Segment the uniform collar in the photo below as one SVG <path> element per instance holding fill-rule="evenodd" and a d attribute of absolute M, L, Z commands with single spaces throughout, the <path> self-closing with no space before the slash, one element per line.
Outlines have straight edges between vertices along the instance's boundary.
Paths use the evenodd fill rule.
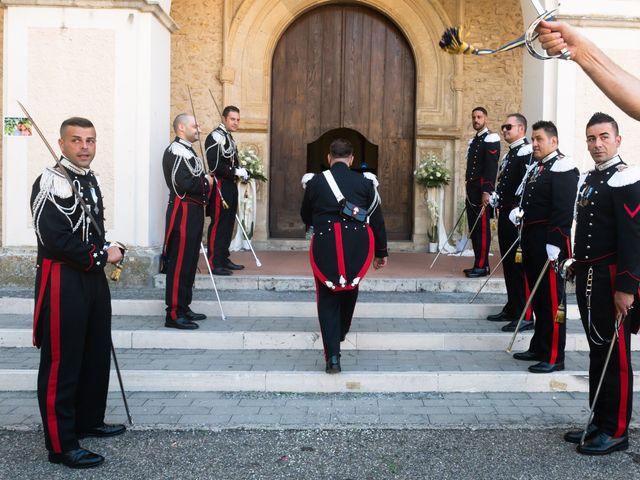
<path fill-rule="evenodd" d="M 186 140 L 179 137 L 176 137 L 176 142 L 180 143 L 189 148 L 192 148 L 192 143 Z"/>
<path fill-rule="evenodd" d="M 596 164 L 595 166 L 596 170 L 601 171 L 605 170 L 623 161 L 622 160 L 619 156 L 620 155 L 616 155 L 609 160 L 601 164 Z"/>
<path fill-rule="evenodd" d="M 228 134 L 229 134 L 229 133 L 224 124 L 224 123 L 221 122 L 217 128 Z"/>
<path fill-rule="evenodd" d="M 510 144 L 509 145 L 509 149 L 513 149 L 527 142 L 527 141 L 526 137 L 523 137 Z"/>
<path fill-rule="evenodd" d="M 67 169 L 79 175 L 86 175 L 90 172 L 90 168 L 85 168 L 79 167 L 74 164 L 69 160 L 66 157 L 62 156 L 60 163 Z"/>
<path fill-rule="evenodd" d="M 554 151 L 545 157 L 541 160 L 538 162 L 543 164 L 548 162 L 548 161 L 553 159 L 559 155 L 559 152 L 556 150 Z"/>
<path fill-rule="evenodd" d="M 489 132 L 489 131 L 488 127 L 484 127 L 481 131 L 477 132 L 475 136 L 478 137 L 479 137 Z"/>

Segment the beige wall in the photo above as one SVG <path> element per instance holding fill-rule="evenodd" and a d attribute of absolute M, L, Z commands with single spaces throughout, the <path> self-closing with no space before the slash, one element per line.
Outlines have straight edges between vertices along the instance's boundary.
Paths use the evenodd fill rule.
<path fill-rule="evenodd" d="M 453 57 L 440 52 L 436 45 L 444 27 L 462 22 L 470 26 L 470 40 L 478 46 L 493 47 L 506 43 L 522 33 L 522 18 L 519 0 L 506 0 L 497 4 L 492 0 L 426 0 L 420 3 L 378 0 L 354 2 L 375 8 L 391 18 L 405 34 L 416 55 L 417 75 L 417 124 L 416 161 L 429 150 L 444 155 L 456 173 L 456 182 L 447 191 L 446 223 L 451 223 L 457 198 L 463 198 L 466 139 L 473 134 L 469 120 L 470 110 L 476 105 L 485 105 L 491 114 L 493 127 L 497 129 L 505 114 L 521 108 L 522 70 L 522 50 L 491 57 Z M 267 0 L 202 0 L 198 1 L 172 0 L 171 15 L 180 28 L 172 37 L 172 79 L 171 108 L 172 116 L 183 111 L 191 111 L 185 85 L 191 86 L 199 122 L 207 134 L 219 121 L 206 88 L 211 88 L 219 104 L 236 103 L 242 110 L 241 130 L 236 136 L 240 143 L 252 143 L 261 150 L 268 171 L 269 144 L 268 139 L 271 56 L 279 37 L 293 20 L 307 9 L 327 2 Z M 414 240 L 416 244 L 425 244 L 427 225 L 421 190 L 416 188 L 415 203 Z M 264 241 L 267 237 L 268 187 L 260 187 L 258 197 L 258 222 L 255 239 Z"/>
<path fill-rule="evenodd" d="M 489 128 L 495 132 L 499 132 L 499 127 L 508 113 L 520 111 L 522 104 L 522 77 L 524 49 L 520 48 L 509 52 L 485 57 L 471 56 L 464 56 L 464 84 L 463 117 L 462 129 L 465 140 L 475 133 L 470 123 L 471 110 L 476 106 L 484 106 L 488 111 L 490 119 Z M 506 0 L 499 2 L 491 0 L 465 0 L 465 21 L 470 25 L 469 40 L 475 47 L 496 48 L 518 37 L 523 32 L 520 0 Z M 463 141 L 458 154 L 462 160 L 466 152 L 466 141 Z M 459 161 L 457 174 L 463 176 L 465 167 L 464 161 Z M 464 188 L 461 184 L 460 195 Z M 503 141 L 502 148 L 507 148 Z"/>
<path fill-rule="evenodd" d="M 219 105 L 222 101 L 222 87 L 218 77 L 222 62 L 223 0 L 173 0 L 171 6 L 171 15 L 180 28 L 172 34 L 171 55 L 171 119 L 181 112 L 192 112 L 188 96 L 187 85 L 191 88 L 196 115 L 204 133 L 208 134 L 218 123 L 219 119 L 209 93 L 208 88 L 212 91 Z M 173 136 L 168 122 L 168 139 Z"/>

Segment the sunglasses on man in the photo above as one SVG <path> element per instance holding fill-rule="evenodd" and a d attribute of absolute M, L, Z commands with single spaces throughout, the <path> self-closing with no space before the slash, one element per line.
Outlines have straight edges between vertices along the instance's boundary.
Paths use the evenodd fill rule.
<path fill-rule="evenodd" d="M 516 125 L 512 124 L 504 124 L 501 126 L 501 130 L 511 131 L 511 129 L 518 126 L 516 123 Z"/>

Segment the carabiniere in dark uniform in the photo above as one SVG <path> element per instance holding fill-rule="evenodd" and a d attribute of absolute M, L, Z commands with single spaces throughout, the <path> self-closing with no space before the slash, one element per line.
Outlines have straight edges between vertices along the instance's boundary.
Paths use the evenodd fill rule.
<path fill-rule="evenodd" d="M 216 271 L 225 268 L 231 263 L 229 248 L 234 227 L 238 204 L 238 191 L 236 183 L 235 171 L 239 165 L 236 142 L 222 123 L 207 136 L 205 141 L 206 159 L 209 169 L 215 180 L 211 195 L 211 199 L 208 211 L 211 218 L 208 234 L 208 259 L 212 269 Z"/>
<path fill-rule="evenodd" d="M 507 303 L 504 308 L 505 317 L 512 320 L 518 318 L 526 303 L 529 288 L 521 261 L 517 263 L 515 258 L 518 246 L 512 248 L 509 254 L 505 258 L 505 254 L 518 238 L 520 230 L 509 219 L 509 214 L 511 210 L 519 206 L 520 197 L 516 193 L 523 179 L 532 160 L 532 148 L 527 139 L 523 137 L 509 145 L 509 150 L 501 161 L 498 172 L 496 191 L 498 200 L 496 206 L 498 213 L 498 236 L 500 252 L 503 257 L 503 269 L 508 298 Z M 531 309 L 526 313 L 525 320 L 531 320 Z"/>
<path fill-rule="evenodd" d="M 619 340 L 615 344 L 594 412 L 593 425 L 597 430 L 617 439 L 627 435 L 632 409 L 633 373 L 631 363 L 630 334 L 638 331 L 639 310 L 638 291 L 640 274 L 640 167 L 627 167 L 618 155 L 589 172 L 580 187 L 576 207 L 575 262 L 573 266 L 576 277 L 576 295 L 584 328 L 588 338 L 590 351 L 589 388 L 590 405 L 594 398 L 613 334 L 616 321 L 615 317 L 614 292 L 619 291 L 635 295 L 634 307 L 621 324 L 619 331 Z"/>
<path fill-rule="evenodd" d="M 165 325 L 177 328 L 188 327 L 194 328 L 198 327 L 190 322 L 192 294 L 202 238 L 204 223 L 204 209 L 209 202 L 210 186 L 206 179 L 203 161 L 197 155 L 189 141 L 176 137 L 164 152 L 162 163 L 165 180 L 169 191 L 169 199 L 166 214 L 166 227 L 161 270 L 166 273 L 166 282 L 165 301 L 167 306 Z"/>
<path fill-rule="evenodd" d="M 97 231 L 84 213 L 67 180 L 56 166 L 45 170 L 36 180 L 32 187 L 31 205 L 38 246 L 33 334 L 34 345 L 41 349 L 41 359 L 38 377 L 38 398 L 43 424 L 46 447 L 51 456 L 79 449 L 78 434 L 104 422 L 110 367 L 111 313 L 110 293 L 104 270 L 110 245 Z M 91 170 L 79 168 L 63 157 L 61 161 L 90 210 L 100 229 L 104 233 L 103 201 L 97 178 Z"/>
<path fill-rule="evenodd" d="M 557 149 L 538 162 L 530 170 L 523 193 L 522 207 L 524 211 L 522 237 L 523 263 L 529 285 L 533 286 L 541 273 L 548 257 L 546 244 L 554 245 L 560 249 L 558 261 L 570 257 L 570 243 L 573 212 L 579 174 L 574 160 L 560 155 Z M 546 272 L 532 302 L 535 319 L 535 330 L 528 351 L 536 355 L 536 360 L 553 365 L 559 370 L 564 369 L 564 351 L 566 339 L 566 324 L 563 317 L 557 315 L 560 306 L 564 307 L 566 300 L 564 293 L 564 283 L 552 265 Z"/>
<path fill-rule="evenodd" d="M 331 172 L 344 197 L 354 204 L 366 208 L 370 215 L 368 222 L 362 223 L 347 219 L 340 215 L 341 208 L 323 175 L 319 174 L 307 182 L 301 210 L 301 217 L 306 225 L 313 225 L 314 231 L 311 243 L 310 258 L 316 285 L 318 312 L 326 360 L 340 353 L 340 344 L 349 330 L 358 295 L 358 288 L 374 258 L 387 257 L 387 242 L 384 221 L 373 178 L 354 172 L 345 163 L 336 163 L 331 168 Z"/>
<path fill-rule="evenodd" d="M 467 164 L 465 177 L 466 185 L 466 198 L 467 218 L 469 229 L 473 227 L 482 209 L 482 193 L 492 193 L 495 188 L 495 182 L 500 151 L 500 137 L 496 134 L 490 132 L 488 128 L 484 128 L 470 140 L 467 155 Z M 489 273 L 489 265 L 488 261 L 491 239 L 490 220 L 492 213 L 491 208 L 487 206 L 471 235 L 471 239 L 475 258 L 472 272 L 464 272 L 469 276 L 475 276 L 475 272 L 484 270 L 483 274 Z"/>

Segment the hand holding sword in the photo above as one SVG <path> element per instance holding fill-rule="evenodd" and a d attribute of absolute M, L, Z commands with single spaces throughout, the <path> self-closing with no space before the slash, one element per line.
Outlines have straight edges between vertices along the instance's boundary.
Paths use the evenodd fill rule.
<path fill-rule="evenodd" d="M 445 52 L 453 54 L 462 54 L 484 56 L 508 51 L 525 46 L 528 52 L 535 58 L 545 60 L 556 58 L 566 60 L 570 59 L 571 55 L 569 51 L 564 48 L 555 54 L 550 54 L 545 52 L 541 52 L 534 47 L 534 43 L 538 36 L 537 29 L 541 22 L 548 20 L 552 20 L 559 9 L 547 10 L 542 6 L 539 0 L 530 0 L 537 13 L 538 17 L 530 24 L 525 33 L 518 38 L 496 49 L 478 48 L 465 41 L 465 29 L 461 26 L 447 28 L 443 34 L 439 44 Z"/>

